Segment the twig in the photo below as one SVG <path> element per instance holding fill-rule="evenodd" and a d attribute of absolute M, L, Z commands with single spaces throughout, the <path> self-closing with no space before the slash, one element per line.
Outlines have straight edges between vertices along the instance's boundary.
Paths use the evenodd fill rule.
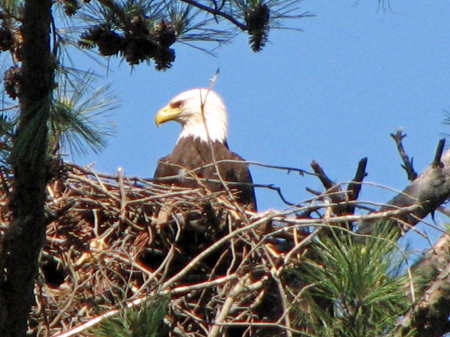
<path fill-rule="evenodd" d="M 314 160 L 310 164 L 314 171 L 315 172 L 322 183 L 326 190 L 332 190 L 336 185 L 325 173 L 321 166 Z"/>
<path fill-rule="evenodd" d="M 450 217 L 450 209 L 442 206 L 441 206 L 437 208 L 437 210 L 448 217 Z"/>
<path fill-rule="evenodd" d="M 261 219 L 241 228 L 237 229 L 233 232 L 223 237 L 203 251 L 189 262 L 181 271 L 163 284 L 162 287 L 164 289 L 170 286 L 170 284 L 174 283 L 180 279 L 184 276 L 191 270 L 198 265 L 198 263 L 216 249 L 233 238 L 238 236 L 241 233 L 247 231 L 256 227 L 268 220 L 266 219 Z"/>
<path fill-rule="evenodd" d="M 236 298 L 245 288 L 245 284 L 250 277 L 250 274 L 246 274 L 238 280 L 237 284 L 234 287 L 229 293 L 214 323 L 209 332 L 208 337 L 216 337 L 220 333 L 221 327 L 217 324 L 223 323 L 231 308 Z"/>
<path fill-rule="evenodd" d="M 280 170 L 287 171 L 288 175 L 291 172 L 295 172 L 302 176 L 306 175 L 317 176 L 317 174 L 299 168 L 287 166 L 272 165 L 251 161 L 245 161 L 236 160 L 225 159 L 221 160 L 218 160 L 217 163 L 244 163 L 250 165 Z M 201 167 L 203 168 L 214 165 L 211 163 L 212 164 L 207 164 Z M 195 169 L 193 170 L 197 170 L 199 169 Z"/>
<path fill-rule="evenodd" d="M 403 145 L 402 140 L 408 135 L 404 134 L 403 135 L 403 130 L 402 128 L 398 128 L 396 134 L 390 134 L 396 143 L 398 151 L 400 155 L 403 162 L 402 168 L 406 171 L 408 179 L 412 181 L 416 179 L 418 175 L 416 171 L 414 170 L 413 165 L 413 158 L 410 160 L 408 155 L 407 155 Z"/>
<path fill-rule="evenodd" d="M 224 18 L 232 23 L 244 31 L 248 30 L 248 29 L 247 25 L 245 25 L 236 20 L 234 17 L 226 13 L 219 10 L 214 9 L 201 4 L 199 2 L 191 0 L 181 0 L 181 1 L 191 5 L 209 13 L 213 14 L 215 16 L 219 16 Z"/>
<path fill-rule="evenodd" d="M 205 97 L 201 97 L 201 91 L 199 91 L 200 95 L 201 105 L 201 113 L 203 121 L 204 126 L 206 131 L 208 143 L 210 150 L 212 158 L 212 162 L 215 167 L 216 173 L 222 185 L 233 202 L 236 208 L 242 216 L 243 221 L 248 224 L 249 222 L 242 207 L 241 206 L 234 197 L 228 185 L 223 178 L 220 172 L 218 164 L 216 158 L 214 149 L 209 132 L 208 126 L 207 126 L 204 108 L 205 107 L 207 98 L 218 77 L 219 73 L 219 69 L 217 69 L 215 74 L 211 80 Z"/>
<path fill-rule="evenodd" d="M 289 337 L 293 337 L 292 331 L 292 327 L 289 313 L 290 307 L 282 281 L 281 281 L 279 276 L 281 272 L 282 268 L 281 266 L 277 271 L 274 266 L 272 269 L 272 277 L 275 281 L 277 285 L 278 291 L 280 296 L 284 314 L 280 317 L 280 320 L 284 320 L 284 324 L 287 329 L 286 330 L 286 336 Z"/>
<path fill-rule="evenodd" d="M 103 182 L 98 186 L 91 181 L 90 179 L 78 176 L 74 176 L 73 174 L 69 174 L 69 178 L 73 178 L 79 180 L 84 182 L 82 183 L 85 183 L 89 185 L 95 190 L 106 195 L 111 199 L 115 201 L 120 205 L 121 199 L 111 194 L 106 188 L 103 184 Z M 100 179 L 99 177 L 99 181 L 101 181 Z"/>
<path fill-rule="evenodd" d="M 368 158 L 366 157 L 359 161 L 357 170 L 355 176 L 352 181 L 348 184 L 347 190 L 347 194 L 349 198 L 349 200 L 357 200 L 361 189 L 363 179 L 367 176 L 366 170 Z M 351 212 L 352 214 L 354 210 L 353 206 L 353 210 Z"/>
<path fill-rule="evenodd" d="M 445 138 L 440 140 L 439 140 L 434 159 L 432 163 L 433 167 L 434 166 L 444 167 L 442 166 L 444 165 L 441 160 L 443 153 L 445 145 Z"/>
<path fill-rule="evenodd" d="M 120 207 L 120 218 L 123 223 L 125 220 L 125 213 L 126 211 L 127 199 L 124 184 L 123 169 L 118 167 L 117 171 L 119 187 L 120 195 L 120 202 L 121 200 Z"/>
<path fill-rule="evenodd" d="M 317 174 L 324 187 L 325 187 L 326 191 L 322 196 L 325 195 L 331 199 L 332 203 L 336 205 L 335 207 L 332 207 L 333 213 L 337 215 L 352 213 L 347 208 L 349 198 L 348 197 L 348 192 L 343 191 L 341 185 L 334 182 L 327 176 L 321 166 L 315 161 L 311 162 L 311 166 L 316 174 Z"/>
<path fill-rule="evenodd" d="M 320 227 L 316 229 L 304 239 L 298 243 L 288 252 L 284 258 L 284 265 L 288 265 L 294 254 L 297 254 L 301 249 L 302 251 L 316 235 L 321 231 L 321 227 Z"/>

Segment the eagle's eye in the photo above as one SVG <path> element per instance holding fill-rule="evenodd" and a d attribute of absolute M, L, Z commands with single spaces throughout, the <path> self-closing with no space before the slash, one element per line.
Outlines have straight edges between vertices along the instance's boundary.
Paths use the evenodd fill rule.
<path fill-rule="evenodd" d="M 175 102 L 171 103 L 170 104 L 170 108 L 173 109 L 181 109 L 183 107 L 184 103 L 184 101 L 182 100 L 178 101 Z"/>

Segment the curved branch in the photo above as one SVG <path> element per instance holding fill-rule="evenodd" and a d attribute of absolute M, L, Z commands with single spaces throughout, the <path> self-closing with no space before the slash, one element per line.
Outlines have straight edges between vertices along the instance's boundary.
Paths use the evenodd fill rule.
<path fill-rule="evenodd" d="M 220 10 L 214 9 L 201 4 L 199 2 L 191 0 L 181 0 L 181 1 L 191 5 L 216 16 L 220 16 L 229 21 L 235 25 L 239 28 L 244 31 L 248 30 L 248 26 L 238 21 L 232 16 Z"/>

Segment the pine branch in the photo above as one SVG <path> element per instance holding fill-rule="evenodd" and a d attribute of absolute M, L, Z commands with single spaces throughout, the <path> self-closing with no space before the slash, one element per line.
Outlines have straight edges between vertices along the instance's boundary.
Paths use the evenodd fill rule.
<path fill-rule="evenodd" d="M 248 30 L 248 26 L 242 23 L 237 20 L 231 15 L 218 9 L 214 9 L 206 6 L 196 1 L 192 0 L 181 0 L 181 1 L 191 5 L 215 16 L 223 17 L 225 19 L 229 21 L 233 24 L 239 28 L 244 31 Z"/>

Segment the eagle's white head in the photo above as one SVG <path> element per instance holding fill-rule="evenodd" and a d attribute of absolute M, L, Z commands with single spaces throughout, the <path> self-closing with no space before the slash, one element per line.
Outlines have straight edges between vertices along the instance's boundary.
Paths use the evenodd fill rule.
<path fill-rule="evenodd" d="M 178 140 L 187 137 L 199 138 L 203 141 L 208 142 L 208 133 L 211 141 L 226 142 L 227 132 L 227 117 L 226 108 L 220 96 L 212 90 L 203 88 L 196 88 L 182 93 L 173 98 L 168 105 L 161 109 L 155 117 L 155 122 L 157 126 L 163 123 L 171 120 L 179 122 L 182 126 L 182 130 Z"/>

